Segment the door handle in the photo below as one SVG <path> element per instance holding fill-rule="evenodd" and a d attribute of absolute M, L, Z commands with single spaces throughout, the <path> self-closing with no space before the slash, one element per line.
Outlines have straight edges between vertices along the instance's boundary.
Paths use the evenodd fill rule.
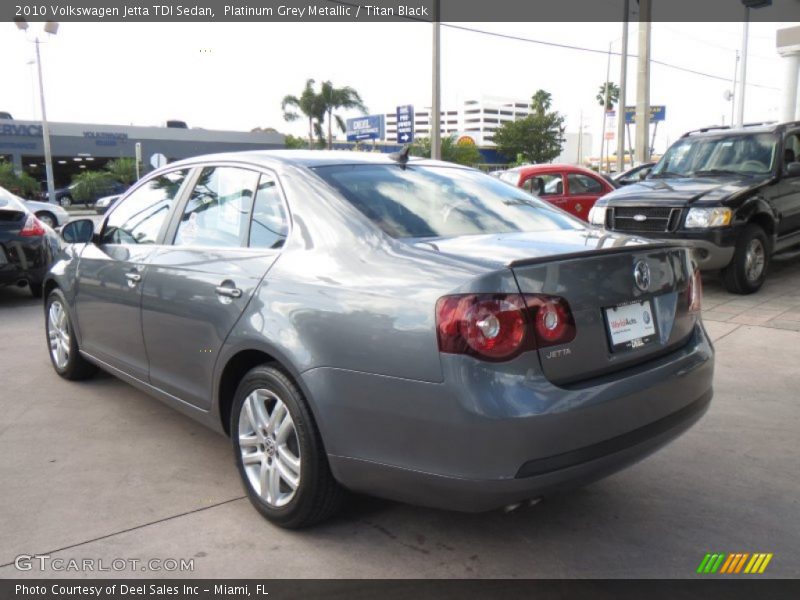
<path fill-rule="evenodd" d="M 238 288 L 220 285 L 215 288 L 216 294 L 223 297 L 236 299 L 242 297 L 242 290 Z"/>
<path fill-rule="evenodd" d="M 141 275 L 133 272 L 125 273 L 125 276 L 128 281 L 128 286 L 133 287 L 141 281 Z"/>

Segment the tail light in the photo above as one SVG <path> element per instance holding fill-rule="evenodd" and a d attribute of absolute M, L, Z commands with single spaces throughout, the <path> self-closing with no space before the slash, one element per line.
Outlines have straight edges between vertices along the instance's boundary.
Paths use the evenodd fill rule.
<path fill-rule="evenodd" d="M 690 313 L 700 313 L 702 301 L 702 282 L 699 269 L 695 268 L 692 275 L 689 280 L 687 288 L 688 309 Z"/>
<path fill-rule="evenodd" d="M 524 351 L 566 343 L 575 338 L 575 325 L 569 306 L 563 298 L 540 295 L 498 294 L 469 294 L 448 296 L 439 299 L 436 306 L 437 334 L 440 351 L 444 353 L 470 355 L 484 360 L 497 361 L 508 360 Z"/>
<path fill-rule="evenodd" d="M 28 216 L 24 226 L 19 235 L 23 237 L 36 237 L 45 235 L 45 230 L 41 222 L 32 214 L 28 215 Z"/>

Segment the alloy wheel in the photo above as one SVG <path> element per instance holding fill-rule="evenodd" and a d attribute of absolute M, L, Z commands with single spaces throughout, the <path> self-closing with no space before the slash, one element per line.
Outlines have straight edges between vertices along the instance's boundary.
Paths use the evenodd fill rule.
<path fill-rule="evenodd" d="M 758 239 L 752 239 L 748 244 L 745 256 L 745 274 L 748 281 L 752 283 L 758 281 L 762 274 L 765 266 L 766 256 L 765 250 L 762 242 Z"/>
<path fill-rule="evenodd" d="M 69 324 L 66 311 L 60 301 L 56 300 L 51 303 L 48 313 L 48 335 L 51 355 L 55 364 L 58 369 L 65 369 L 69 361 L 70 353 L 70 341 Z"/>
<path fill-rule="evenodd" d="M 258 496 L 271 507 L 279 508 L 286 505 L 293 499 L 300 484 L 301 472 L 301 456 L 297 434 L 292 417 L 283 401 L 272 391 L 265 389 L 256 389 L 244 399 L 239 417 L 239 447 L 243 465 L 249 484 Z"/>

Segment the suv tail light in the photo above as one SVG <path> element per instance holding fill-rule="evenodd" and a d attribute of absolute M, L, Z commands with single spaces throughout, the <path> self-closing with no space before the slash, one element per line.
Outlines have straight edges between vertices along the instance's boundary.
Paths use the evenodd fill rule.
<path fill-rule="evenodd" d="M 41 222 L 32 214 L 28 215 L 28 216 L 24 226 L 19 235 L 23 237 L 36 237 L 45 235 L 45 230 Z"/>
<path fill-rule="evenodd" d="M 463 354 L 490 361 L 508 360 L 524 351 L 566 343 L 575 338 L 575 325 L 568 303 L 562 298 L 543 295 L 497 294 L 467 294 L 441 297 L 437 303 L 436 310 L 437 337 L 440 351 L 444 353 Z"/>
<path fill-rule="evenodd" d="M 702 282 L 699 269 L 695 268 L 687 286 L 688 309 L 690 313 L 698 313 L 701 311 L 702 297 Z"/>

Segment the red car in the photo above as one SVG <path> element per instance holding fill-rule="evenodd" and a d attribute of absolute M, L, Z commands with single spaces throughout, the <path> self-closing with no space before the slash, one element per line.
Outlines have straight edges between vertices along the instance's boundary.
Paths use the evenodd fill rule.
<path fill-rule="evenodd" d="M 588 169 L 572 165 L 562 164 L 543 164 L 513 168 L 500 174 L 500 178 L 521 188 L 586 221 L 590 210 L 598 199 L 616 188 L 600 175 Z"/>

